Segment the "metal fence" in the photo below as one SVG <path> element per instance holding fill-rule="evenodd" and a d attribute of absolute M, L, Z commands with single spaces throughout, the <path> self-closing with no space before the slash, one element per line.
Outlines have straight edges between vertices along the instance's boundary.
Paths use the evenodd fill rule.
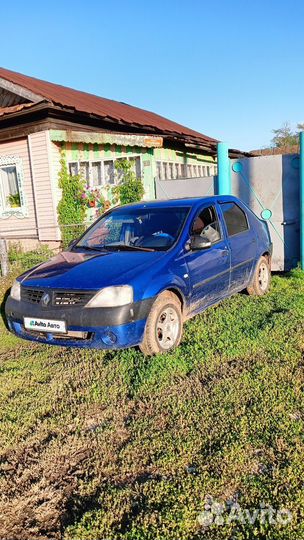
<path fill-rule="evenodd" d="M 295 154 L 281 155 L 263 156 L 229 160 L 228 164 L 229 170 L 230 186 L 227 192 L 232 194 L 244 201 L 261 219 L 265 220 L 268 224 L 273 246 L 272 269 L 276 271 L 287 271 L 297 266 L 301 258 L 300 247 L 302 241 L 304 250 L 304 228 L 301 236 L 301 225 L 304 213 L 301 208 L 304 204 L 304 197 L 300 188 L 300 172 L 299 155 Z M 156 193 L 158 199 L 168 199 L 184 197 L 202 197 L 220 193 L 219 188 L 219 179 L 215 177 L 202 178 L 156 181 Z"/>

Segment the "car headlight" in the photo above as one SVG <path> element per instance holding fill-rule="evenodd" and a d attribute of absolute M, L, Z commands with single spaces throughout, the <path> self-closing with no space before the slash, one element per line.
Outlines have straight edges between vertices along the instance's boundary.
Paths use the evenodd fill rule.
<path fill-rule="evenodd" d="M 90 300 L 86 306 L 87 308 L 106 307 L 116 307 L 126 305 L 133 302 L 133 288 L 127 284 L 123 286 L 112 286 L 102 289 Z"/>
<path fill-rule="evenodd" d="M 21 287 L 20 282 L 16 281 L 15 280 L 11 288 L 10 294 L 13 299 L 19 301 L 21 300 Z"/>

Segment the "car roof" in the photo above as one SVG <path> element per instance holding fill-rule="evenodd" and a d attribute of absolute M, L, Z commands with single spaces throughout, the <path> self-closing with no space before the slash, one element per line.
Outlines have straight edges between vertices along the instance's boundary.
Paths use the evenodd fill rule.
<path fill-rule="evenodd" d="M 205 202 L 210 202 L 210 203 L 218 201 L 223 202 L 239 201 L 236 197 L 228 195 L 215 195 L 217 196 L 194 197 L 190 197 L 171 199 L 162 199 L 156 200 L 142 201 L 138 203 L 134 203 L 123 206 L 141 209 L 148 207 L 161 207 L 165 208 L 172 207 L 183 207 L 181 206 L 190 207 L 195 207 L 199 206 Z"/>

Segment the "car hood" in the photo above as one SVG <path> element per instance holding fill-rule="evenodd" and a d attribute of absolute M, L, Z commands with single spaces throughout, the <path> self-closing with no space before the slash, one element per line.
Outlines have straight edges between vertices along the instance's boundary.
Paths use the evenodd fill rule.
<path fill-rule="evenodd" d="M 135 279 L 138 274 L 142 275 L 149 267 L 153 267 L 156 261 L 164 257 L 166 252 L 131 252 L 127 251 L 121 252 L 110 252 L 94 253 L 66 251 L 59 254 L 48 261 L 32 269 L 21 276 L 20 280 L 24 286 L 47 288 L 91 290 L 97 290 L 106 286 L 122 284 L 127 284 Z"/>

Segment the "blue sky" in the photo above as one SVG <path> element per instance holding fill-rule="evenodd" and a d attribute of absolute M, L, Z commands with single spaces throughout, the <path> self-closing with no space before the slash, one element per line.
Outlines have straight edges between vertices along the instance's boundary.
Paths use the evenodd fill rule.
<path fill-rule="evenodd" d="M 288 120 L 293 125 L 304 120 L 303 99 L 304 91 L 304 41 L 303 37 L 304 3 L 300 0 L 257 0 L 253 2 L 237 0 L 220 0 L 216 2 L 201 0 L 151 0 L 147 2 L 132 0 L 101 1 L 95 0 L 14 1 L 10 4 L 6 2 L 2 10 L 0 65 L 10 69 L 128 103 L 151 110 L 208 135 L 224 140 L 233 148 L 252 149 L 267 146 L 272 136 L 271 130 Z"/>

